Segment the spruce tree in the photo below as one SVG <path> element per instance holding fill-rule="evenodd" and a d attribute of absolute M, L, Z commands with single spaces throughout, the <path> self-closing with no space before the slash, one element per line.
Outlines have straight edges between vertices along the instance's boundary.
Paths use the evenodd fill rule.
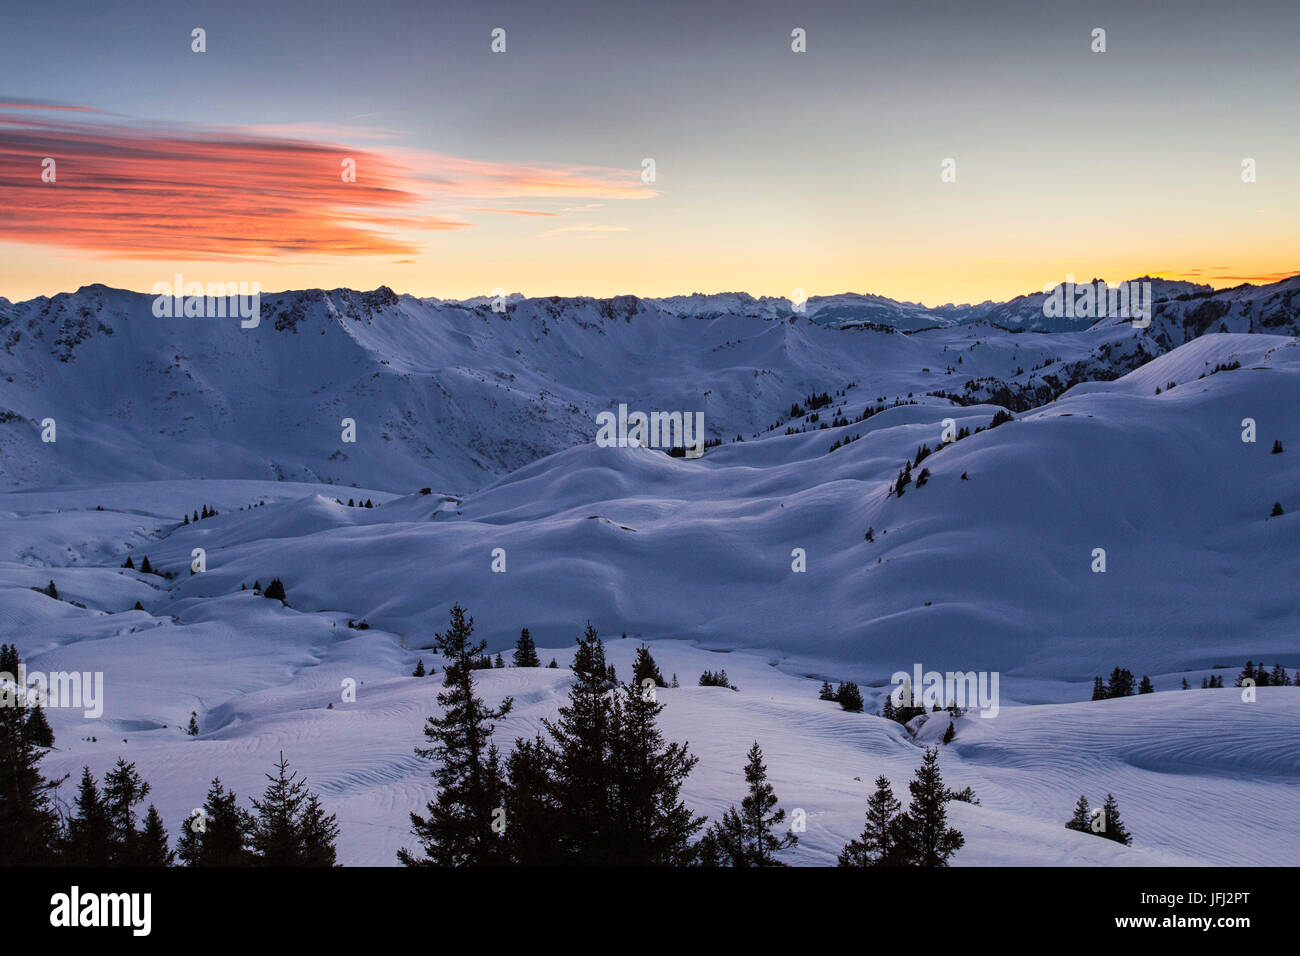
<path fill-rule="evenodd" d="M 586 865 L 608 865 L 617 861 L 620 853 L 614 819 L 613 795 L 608 772 L 612 738 L 613 707 L 603 644 L 589 621 L 583 634 L 579 639 L 572 666 L 575 678 L 567 704 L 559 708 L 557 720 L 542 720 L 551 740 L 553 791 L 559 813 L 553 831 L 558 853 L 563 859 Z"/>
<path fill-rule="evenodd" d="M 147 554 L 143 559 L 139 569 L 141 574 L 154 574 L 154 570 L 149 560 Z"/>
<path fill-rule="evenodd" d="M 1086 833 L 1091 833 L 1091 811 L 1086 796 L 1081 795 L 1077 803 L 1071 818 L 1065 825 L 1066 828 Z"/>
<path fill-rule="evenodd" d="M 950 722 L 942 738 L 942 743 L 945 744 L 951 743 L 954 738 L 955 740 L 955 722 L 950 719 Z"/>
<path fill-rule="evenodd" d="M 38 767 L 45 754 L 29 736 L 29 713 L 21 695 L 12 690 L 0 700 L 0 842 L 5 863 L 14 866 L 51 865 L 60 851 L 60 817 L 52 801 L 58 787 L 67 777 L 48 781 Z M 17 676 L 17 651 L 11 646 L 5 646 L 0 652 L 0 671 Z"/>
<path fill-rule="evenodd" d="M 1138 694 L 1149 694 L 1155 692 L 1149 676 L 1143 674 L 1138 690 Z"/>
<path fill-rule="evenodd" d="M 531 740 L 517 739 L 513 750 L 506 761 L 507 782 L 505 799 L 506 817 L 505 843 L 507 855 L 512 863 L 525 866 L 552 865 L 563 861 L 552 838 L 552 829 L 558 814 L 549 767 L 553 756 L 540 735 Z"/>
<path fill-rule="evenodd" d="M 278 577 L 273 579 L 266 589 L 263 596 L 269 599 L 276 599 L 284 602 L 286 599 L 286 594 L 284 586 Z"/>
<path fill-rule="evenodd" d="M 633 667 L 633 683 L 637 688 L 644 687 L 644 680 L 649 679 L 654 681 L 655 686 L 665 688 L 669 685 L 664 679 L 647 646 L 643 644 L 636 651 Z"/>
<path fill-rule="evenodd" d="M 249 866 L 253 864 L 253 855 L 248 845 L 252 829 L 252 819 L 247 812 L 238 806 L 236 793 L 226 791 L 217 777 L 209 789 L 201 814 L 188 817 L 181 825 L 181 837 L 178 847 L 178 855 L 186 865 L 200 867 L 224 867 Z"/>
<path fill-rule="evenodd" d="M 49 749 L 54 746 L 55 737 L 41 706 L 38 702 L 30 711 L 28 715 L 25 731 L 28 738 L 33 745 L 40 748 Z"/>
<path fill-rule="evenodd" d="M 1107 693 L 1102 678 L 1098 675 L 1094 680 L 1091 701 L 1103 700 L 1107 698 Z"/>
<path fill-rule="evenodd" d="M 842 867 L 898 866 L 903 864 L 902 846 L 899 842 L 899 828 L 901 820 L 901 804 L 894 796 L 889 779 L 881 774 L 876 780 L 876 790 L 868 800 L 865 826 L 859 837 L 846 844 L 839 855 L 838 865 Z"/>
<path fill-rule="evenodd" d="M 537 653 L 535 644 L 527 628 L 523 628 L 512 657 L 513 667 L 540 667 L 541 663 Z"/>
<path fill-rule="evenodd" d="M 494 668 L 503 668 L 506 666 L 502 655 L 499 651 L 494 660 Z"/>
<path fill-rule="evenodd" d="M 864 702 L 858 686 L 853 682 L 845 682 L 840 685 L 836 693 L 836 697 L 843 710 L 851 712 L 863 712 Z"/>
<path fill-rule="evenodd" d="M 681 798 L 681 788 L 697 760 L 682 743 L 665 744 L 656 719 L 665 706 L 638 679 L 635 684 L 624 685 L 613 710 L 609 767 L 614 799 L 613 811 L 618 864 L 640 866 L 672 866 L 688 864 L 694 856 L 692 840 L 708 818 L 694 815 Z M 658 671 L 646 674 L 646 679 L 654 679 Z"/>
<path fill-rule="evenodd" d="M 413 677 L 426 677 L 426 671 L 422 659 L 419 659 L 415 668 L 412 674 Z"/>
<path fill-rule="evenodd" d="M 142 802 L 152 788 L 137 771 L 134 764 L 119 758 L 114 768 L 104 778 L 103 803 L 110 824 L 114 849 L 114 862 L 120 865 L 137 865 L 139 854 L 139 834 L 136 829 L 136 805 Z"/>
<path fill-rule="evenodd" d="M 1112 794 L 1108 793 L 1103 807 L 1105 823 L 1105 828 L 1099 835 L 1111 840 L 1127 845 L 1131 845 L 1133 839 L 1125 827 L 1120 816 L 1116 799 Z"/>
<path fill-rule="evenodd" d="M 174 865 L 176 853 L 170 847 L 168 835 L 162 820 L 155 806 L 151 804 L 146 812 L 143 829 L 139 836 L 135 861 L 136 865 L 148 867 L 164 867 Z"/>
<path fill-rule="evenodd" d="M 72 865 L 100 867 L 112 865 L 115 854 L 113 825 L 97 784 L 88 767 L 84 767 L 75 802 L 74 812 L 68 823 L 65 839 L 64 860 Z"/>
<path fill-rule="evenodd" d="M 416 749 L 416 754 L 439 763 L 432 775 L 439 789 L 435 798 L 427 804 L 427 817 L 411 813 L 411 831 L 419 840 L 425 856 L 421 859 L 403 847 L 397 856 L 404 865 L 470 866 L 499 864 L 504 861 L 501 840 L 490 828 L 504 788 L 499 766 L 494 777 L 488 765 L 489 746 L 494 726 L 491 721 L 505 717 L 514 701 L 507 697 L 498 708 L 490 709 L 475 694 L 472 670 L 485 649 L 486 641 L 472 642 L 473 621 L 457 603 L 452 607 L 447 631 L 436 635 L 436 646 L 446 661 L 443 691 L 436 696 L 443 715 L 427 719 L 424 732 L 431 746 Z"/>
<path fill-rule="evenodd" d="M 187 734 L 191 736 L 198 736 L 200 731 L 196 718 L 196 712 L 192 711 L 186 731 Z"/>
<path fill-rule="evenodd" d="M 51 580 L 44 592 L 50 597 L 54 599 L 59 599 L 59 594 L 54 582 Z"/>
<path fill-rule="evenodd" d="M 928 748 L 914 778 L 909 784 L 911 799 L 908 811 L 904 814 L 901 826 L 909 865 L 920 867 L 945 867 L 953 854 L 964 845 L 964 837 L 960 832 L 947 826 L 946 805 L 951 798 L 943 783 L 938 766 L 938 748 Z"/>
<path fill-rule="evenodd" d="M 836 696 L 835 691 L 829 682 L 824 680 L 819 693 L 819 699 L 823 701 L 836 701 Z"/>
<path fill-rule="evenodd" d="M 252 799 L 255 814 L 250 836 L 250 844 L 259 865 L 272 867 L 333 866 L 335 853 L 333 844 L 338 831 L 334 816 L 325 816 L 318 801 L 295 772 L 288 773 L 288 762 L 281 751 L 274 775 L 266 774 L 269 784 L 261 800 Z"/>
<path fill-rule="evenodd" d="M 726 811 L 721 822 L 715 825 L 712 831 L 719 847 L 720 855 L 726 863 L 734 867 L 771 867 L 788 865 L 774 856 L 782 850 L 797 845 L 798 837 L 790 831 L 779 837 L 775 831 L 785 820 L 785 811 L 777 807 L 778 799 L 773 787 L 768 783 L 761 749 L 756 740 L 748 753 L 748 760 L 744 771 L 749 790 L 738 812 L 734 805 Z"/>

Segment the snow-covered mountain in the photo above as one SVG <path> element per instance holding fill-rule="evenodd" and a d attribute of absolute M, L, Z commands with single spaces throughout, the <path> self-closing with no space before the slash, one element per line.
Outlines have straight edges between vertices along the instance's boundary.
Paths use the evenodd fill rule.
<path fill-rule="evenodd" d="M 49 773 L 107 769 L 120 755 L 137 762 L 170 826 L 199 802 L 213 775 L 247 795 L 283 748 L 340 817 L 344 863 L 392 864 L 412 811 L 431 796 L 427 763 L 412 756 L 441 681 L 404 676 L 423 658 L 455 601 L 469 609 L 494 653 L 528 627 L 556 669 L 483 671 L 479 686 L 490 702 L 512 693 L 518 706 L 496 731 L 500 746 L 535 732 L 566 695 L 572 640 L 590 619 L 624 674 L 641 639 L 686 687 L 665 690 L 664 732 L 701 756 L 683 796 L 711 816 L 738 798 L 735 779 L 751 740 L 761 739 L 782 804 L 806 809 L 810 823 L 791 862 L 825 865 L 860 826 L 865 795 L 878 772 L 901 784 L 947 723 L 874 718 L 896 670 L 983 671 L 1002 675 L 998 718 L 966 714 L 943 755 L 945 779 L 982 799 L 949 808 L 968 841 L 955 863 L 1118 864 L 1223 863 L 1292 861 L 1300 843 L 1275 822 L 1300 814 L 1300 759 L 1287 742 L 1300 713 L 1300 687 L 1182 692 L 1211 673 L 1231 679 L 1247 658 L 1300 670 L 1300 420 L 1299 280 L 1219 292 L 1165 290 L 1147 329 L 1106 319 L 1066 332 L 1010 331 L 1029 304 L 966 322 L 940 312 L 930 327 L 820 314 L 871 305 L 851 296 L 792 316 L 776 301 L 738 297 L 521 299 L 454 302 L 342 290 L 267 294 L 256 329 L 232 319 L 154 319 L 150 297 L 96 286 L 0 309 L 0 543 L 0 633 L 33 669 L 103 672 L 104 715 L 55 708 Z M 596 443 L 596 415 L 620 404 L 647 411 L 703 411 L 711 446 L 699 460 Z M 1115 791 L 1139 842 L 1126 849 L 1062 827 L 1080 792 L 1096 800 Z M 1118 665 L 1152 677 L 1157 694 L 1089 703 L 1092 678 Z M 859 682 L 870 712 L 851 715 L 816 697 L 821 680 Z M 722 663 L 740 690 L 689 685 Z M 287 587 L 287 607 L 254 592 L 274 577 Z M 1232 818 L 1206 823 L 1206 803 L 1233 806 Z M 344 678 L 360 682 L 356 703 L 339 702 Z M 354 419 L 357 441 L 342 441 L 342 419 Z M 201 735 L 181 732 L 194 710 Z"/>

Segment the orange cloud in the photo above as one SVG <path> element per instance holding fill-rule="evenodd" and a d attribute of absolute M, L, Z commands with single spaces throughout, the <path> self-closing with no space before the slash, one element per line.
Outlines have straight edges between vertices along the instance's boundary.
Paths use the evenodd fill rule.
<path fill-rule="evenodd" d="M 557 167 L 488 162 L 409 151 L 348 148 L 331 142 L 248 128 L 164 127 L 69 121 L 32 116 L 29 109 L 88 109 L 15 103 L 0 107 L 0 240 L 49 245 L 139 259 L 287 258 L 304 256 L 405 255 L 421 252 L 415 232 L 465 229 L 472 223 L 434 211 L 441 198 L 502 199 L 644 198 L 654 194 L 637 187 L 631 172 L 594 167 Z M 43 159 L 55 159 L 56 182 L 42 181 Z M 355 182 L 344 182 L 341 174 L 347 160 L 355 161 Z M 514 215 L 556 215 L 528 210 L 492 209 Z"/>

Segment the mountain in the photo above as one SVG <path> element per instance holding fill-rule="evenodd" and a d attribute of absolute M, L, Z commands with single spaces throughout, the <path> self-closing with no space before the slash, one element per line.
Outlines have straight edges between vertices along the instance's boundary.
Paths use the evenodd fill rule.
<path fill-rule="evenodd" d="M 1013 334 L 983 319 L 967 321 L 912 305 L 895 323 L 848 319 L 845 312 L 890 301 L 863 296 L 810 299 L 809 314 L 787 314 L 777 301 L 738 296 L 681 297 L 677 300 L 510 297 L 498 313 L 491 300 L 456 302 L 400 296 L 391 291 L 313 290 L 263 295 L 258 327 L 244 329 L 237 318 L 155 318 L 152 296 L 95 286 L 48 298 L 0 304 L 0 480 L 10 487 L 185 477 L 244 478 L 354 484 L 398 492 L 428 486 L 464 494 L 532 461 L 595 438 L 596 416 L 625 402 L 630 409 L 701 411 L 710 440 L 751 439 L 770 430 L 830 425 L 823 416 L 791 415 L 792 407 L 810 394 L 835 393 L 849 419 L 871 407 L 933 395 L 958 404 L 993 402 L 1020 411 L 1040 405 L 1078 382 L 1116 377 L 1210 329 L 1296 334 L 1298 279 L 1217 293 L 1191 292 L 1158 302 L 1150 329 L 1105 319 L 1082 331 Z M 925 314 L 938 316 L 926 331 L 899 332 Z M 42 443 L 40 422 L 54 419 L 57 441 Z M 356 443 L 342 441 L 345 418 L 356 422 Z"/>

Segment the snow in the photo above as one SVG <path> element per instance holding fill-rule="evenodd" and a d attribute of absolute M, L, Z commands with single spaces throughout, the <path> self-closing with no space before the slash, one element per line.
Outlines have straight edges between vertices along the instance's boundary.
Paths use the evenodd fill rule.
<path fill-rule="evenodd" d="M 981 805 L 949 804 L 966 841 L 957 865 L 1292 864 L 1300 847 L 1300 751 L 1294 746 L 1300 687 L 1179 691 L 1212 671 L 1231 681 L 1247 658 L 1299 669 L 1300 355 L 1294 336 L 1241 329 L 1197 336 L 1114 381 L 1087 381 L 1009 423 L 942 446 L 943 421 L 987 427 L 998 405 L 959 406 L 925 393 L 980 377 L 1025 382 L 1042 363 L 1085 361 L 1148 333 L 1110 322 L 1082 331 L 1017 334 L 936 314 L 935 327 L 914 335 L 788 317 L 775 301 L 738 296 L 640 300 L 511 300 L 511 309 L 342 290 L 268 295 L 258 330 L 213 320 L 153 320 L 146 297 L 91 286 L 73 295 L 0 306 L 4 327 L 26 332 L 0 354 L 0 438 L 0 630 L 32 670 L 104 673 L 104 716 L 51 708 L 57 743 L 46 772 L 105 771 L 121 756 L 136 762 L 173 834 L 216 775 L 245 798 L 258 792 L 281 749 L 339 817 L 344 864 L 389 866 L 409 839 L 407 815 L 433 796 L 428 763 L 413 755 L 442 678 L 408 678 L 418 658 L 443 670 L 430 646 L 455 601 L 468 608 L 491 652 L 509 651 L 523 626 L 562 667 L 475 672 L 485 699 L 517 698 L 496 734 L 501 747 L 537 731 L 567 694 L 573 641 L 590 619 L 623 677 L 641 640 L 683 687 L 662 690 L 664 731 L 700 757 L 683 795 L 696 810 L 715 816 L 743 795 L 744 752 L 758 740 L 783 807 L 804 809 L 808 823 L 790 862 L 825 866 L 861 827 L 866 798 L 882 772 L 902 795 L 926 745 L 939 743 L 947 714 L 906 727 L 873 716 L 899 669 L 999 672 L 998 716 L 964 715 L 939 761 L 949 787 L 974 787 Z M 647 410 L 703 410 L 710 437 L 744 436 L 687 461 L 651 448 L 598 448 L 594 414 L 619 401 Z M 811 392 L 846 389 L 821 416 L 909 400 L 859 423 L 784 435 L 789 404 Z M 1130 849 L 1063 828 L 1080 793 L 1098 805 L 1112 791 L 1136 842 Z M 1151 677 L 1158 693 L 1091 703 L 1092 678 L 1118 665 Z M 816 698 L 822 679 L 861 684 L 869 713 L 852 715 Z M 929 482 L 891 497 L 890 482 L 924 442 Z M 722 666 L 740 691 L 694 686 L 701 671 Z M 1244 304 L 1275 300 L 1233 292 L 1229 322 L 1251 321 Z M 276 576 L 287 586 L 287 607 L 252 591 Z M 75 345 L 54 347 L 52 328 L 86 331 Z M 342 417 L 356 418 L 358 444 L 339 442 Z M 58 421 L 58 442 L 40 442 L 40 420 Z M 1257 442 L 1242 442 L 1244 418 L 1257 421 Z M 206 571 L 189 574 L 195 548 L 204 551 Z M 137 571 L 143 555 L 171 579 Z M 181 525 L 205 504 L 221 514 Z M 1093 572 L 1096 548 L 1106 550 L 1106 573 Z M 203 733 L 182 733 L 193 710 Z M 875 298 L 839 296 L 827 308 Z"/>

